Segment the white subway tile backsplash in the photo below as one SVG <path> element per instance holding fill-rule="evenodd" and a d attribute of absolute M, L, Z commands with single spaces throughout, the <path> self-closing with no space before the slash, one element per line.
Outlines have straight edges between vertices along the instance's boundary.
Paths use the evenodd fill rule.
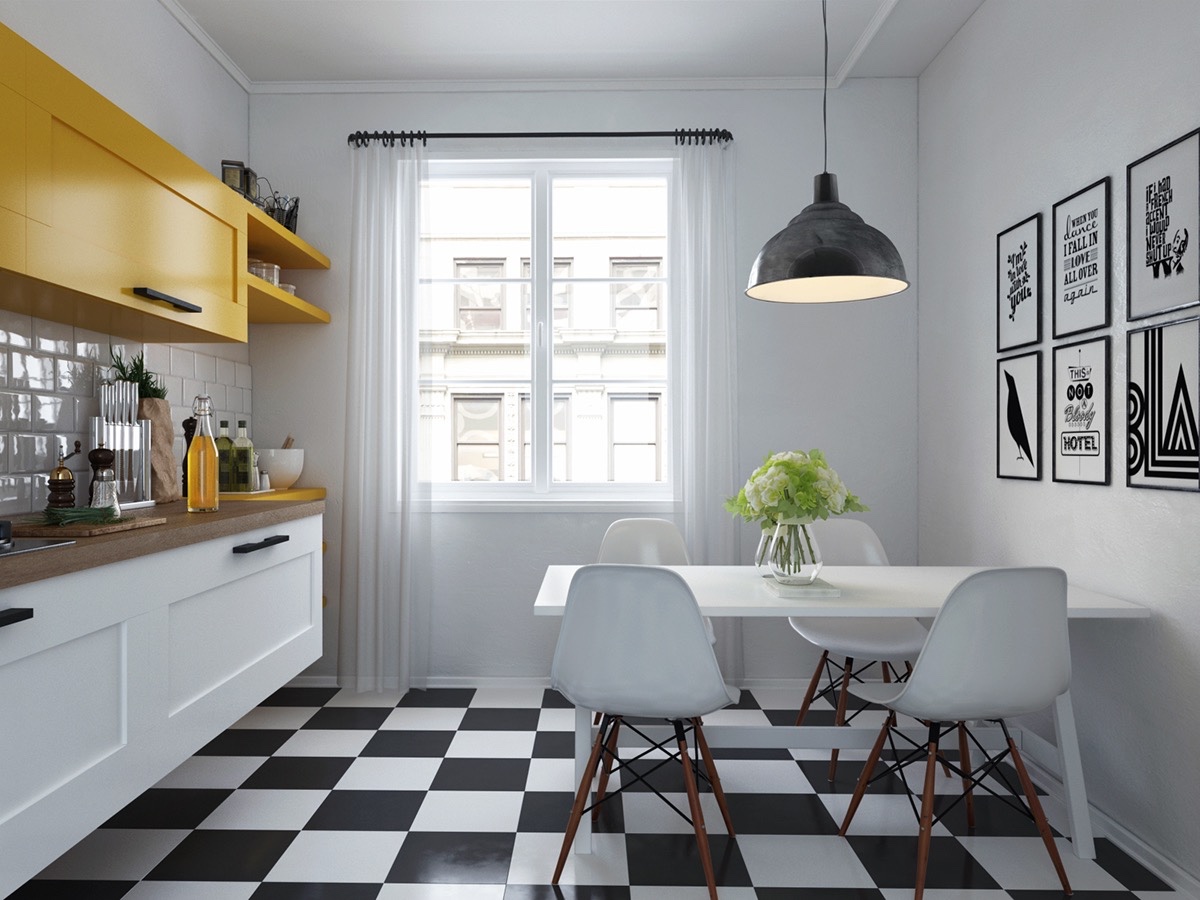
<path fill-rule="evenodd" d="M 205 395 L 205 389 L 204 383 L 188 377 L 184 377 L 182 382 L 183 404 L 190 410 L 196 396 Z"/>
<path fill-rule="evenodd" d="M 167 390 L 167 399 L 172 406 L 180 406 L 184 405 L 183 391 L 183 380 L 181 377 L 172 375 L 162 375 L 162 381 Z"/>
<path fill-rule="evenodd" d="M 57 461 L 56 445 L 51 435 L 19 433 L 10 434 L 9 461 L 10 472 L 26 472 L 49 471 Z"/>
<path fill-rule="evenodd" d="M 237 384 L 237 365 L 236 361 L 218 357 L 216 360 L 216 374 L 215 379 L 228 386 L 233 386 Z"/>
<path fill-rule="evenodd" d="M 39 432 L 56 431 L 76 431 L 74 402 L 70 396 L 35 394 L 33 398 L 33 429 Z"/>
<path fill-rule="evenodd" d="M 7 473 L 8 469 L 7 450 L 7 441 L 8 437 L 6 432 L 0 432 L 0 474 Z"/>
<path fill-rule="evenodd" d="M 31 428 L 31 395 L 26 393 L 8 392 L 0 392 L 0 431 L 11 431 Z"/>
<path fill-rule="evenodd" d="M 0 347 L 0 387 L 5 387 L 8 383 L 8 363 L 9 355 L 6 350 Z"/>
<path fill-rule="evenodd" d="M 236 363 L 236 378 L 234 384 L 239 387 L 248 390 L 252 389 L 252 371 L 249 365 L 241 363 Z"/>
<path fill-rule="evenodd" d="M 74 352 L 74 330 L 73 326 L 40 319 L 33 319 L 33 349 L 40 353 L 50 354 L 67 355 Z"/>
<path fill-rule="evenodd" d="M 228 405 L 226 397 L 226 385 L 210 381 L 205 383 L 205 391 L 212 400 L 212 408 L 215 410 L 222 410 L 227 409 Z"/>
<path fill-rule="evenodd" d="M 56 367 L 56 390 L 61 393 L 83 396 L 90 396 L 96 394 L 96 375 L 97 365 L 93 362 L 88 360 L 56 359 L 55 363 Z"/>
<path fill-rule="evenodd" d="M 164 377 L 171 374 L 171 346 L 162 344 L 146 344 L 144 350 L 144 361 L 148 370 Z"/>
<path fill-rule="evenodd" d="M 195 379 L 195 352 L 177 347 L 170 347 L 170 374 L 186 378 Z"/>
<path fill-rule="evenodd" d="M 20 314 L 6 310 L 0 310 L 0 342 L 14 347 L 27 348 L 32 347 L 33 321 L 31 316 Z"/>
<path fill-rule="evenodd" d="M 111 363 L 110 348 L 110 338 L 106 335 L 77 327 L 74 330 L 74 354 L 77 358 L 90 360 L 106 366 Z"/>
<path fill-rule="evenodd" d="M 211 382 L 216 380 L 216 363 L 215 358 L 209 355 L 195 352 L 194 357 L 195 378 L 200 381 Z"/>
<path fill-rule="evenodd" d="M 54 361 L 51 357 L 15 350 L 10 353 L 11 367 L 9 383 L 12 387 L 54 391 Z"/>
<path fill-rule="evenodd" d="M 9 475 L 0 478 L 0 515 L 9 515 L 32 512 L 33 508 L 32 493 L 32 477 L 28 475 Z"/>

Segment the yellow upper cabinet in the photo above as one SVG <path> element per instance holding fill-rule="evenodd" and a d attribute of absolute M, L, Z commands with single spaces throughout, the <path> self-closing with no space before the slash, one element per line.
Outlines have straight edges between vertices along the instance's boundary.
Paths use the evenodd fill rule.
<path fill-rule="evenodd" d="M 0 268 L 23 271 L 25 263 L 25 228 L 24 223 L 26 180 L 26 155 L 25 102 L 23 96 L 25 69 L 25 43 L 12 32 L 0 26 Z"/>
<path fill-rule="evenodd" d="M 72 322 L 100 331 L 154 341 L 247 340 L 246 294 L 237 263 L 241 246 L 236 199 L 218 180 L 41 53 L 29 47 L 26 82 L 27 109 L 26 274 L 45 283 L 96 299 L 93 303 L 51 293 L 30 312 Z"/>

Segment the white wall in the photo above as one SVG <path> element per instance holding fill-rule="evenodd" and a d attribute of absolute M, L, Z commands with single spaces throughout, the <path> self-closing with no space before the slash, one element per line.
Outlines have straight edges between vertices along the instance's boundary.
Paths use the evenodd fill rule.
<path fill-rule="evenodd" d="M 328 648 L 334 644 L 340 557 L 348 551 L 340 542 L 350 215 L 348 134 L 355 130 L 421 129 L 428 131 L 658 130 L 680 127 L 725 127 L 736 135 L 737 268 L 744 278 L 761 244 L 812 199 L 812 176 L 821 169 L 820 93 L 812 91 L 627 91 L 617 92 L 494 92 L 280 95 L 251 96 L 251 157 L 257 171 L 269 173 L 277 190 L 301 195 L 298 232 L 332 257 L 329 273 L 292 273 L 301 294 L 329 308 L 334 322 L 326 327 L 260 325 L 251 329 L 257 434 L 269 443 L 291 432 L 306 451 L 305 482 L 327 485 L 326 574 Z M 751 301 L 737 291 L 740 396 L 737 421 L 709 426 L 735 429 L 746 474 L 771 450 L 822 447 L 845 480 L 872 508 L 870 516 L 895 562 L 916 561 L 916 288 L 892 300 L 825 308 L 797 308 Z M 534 620 L 529 610 L 546 563 L 591 561 L 607 523 L 622 512 L 598 514 L 434 514 L 429 522 L 434 550 L 428 606 L 416 612 L 415 634 L 429 677 L 544 676 L 548 673 L 557 624 Z M 850 81 L 830 96 L 830 168 L 838 174 L 843 201 L 893 238 L 916 278 L 916 83 L 912 79 Z M 746 628 L 746 668 L 750 678 L 808 676 L 809 656 L 791 632 L 750 622 Z M 312 673 L 332 673 L 334 660 L 329 654 Z M 757 534 L 745 528 L 747 561 Z M 455 560 L 455 548 L 473 548 L 465 561 Z"/>
<path fill-rule="evenodd" d="M 1187 872 L 1200 874 L 1200 786 L 1194 758 L 1200 734 L 1200 617 L 1198 613 L 1200 495 L 1125 487 L 1125 165 L 1200 125 L 1200 6 L 1191 0 L 1130 3 L 1123 0 L 988 0 L 920 78 L 920 559 L 923 564 L 1051 564 L 1063 567 L 1074 583 L 1144 603 L 1154 610 L 1154 619 L 1139 624 L 1081 623 L 1072 626 L 1073 694 L 1090 801 Z M 1053 204 L 1105 175 L 1112 176 L 1112 327 L 1100 333 L 1112 335 L 1112 485 L 1103 487 L 1052 482 L 1049 415 L 1043 415 L 1043 481 L 999 481 L 995 476 L 995 239 L 998 232 L 1040 210 L 1049 224 Z M 1047 302 L 1043 330 L 1043 372 L 1049 372 L 1052 324 Z M 1050 400 L 1050 381 L 1044 381 L 1043 402 Z"/>

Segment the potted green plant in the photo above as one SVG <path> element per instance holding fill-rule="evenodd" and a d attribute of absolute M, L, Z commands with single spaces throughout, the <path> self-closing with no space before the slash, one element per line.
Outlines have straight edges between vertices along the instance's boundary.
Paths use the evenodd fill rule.
<path fill-rule="evenodd" d="M 148 370 L 145 364 L 144 353 L 140 352 L 127 361 L 116 349 L 111 351 L 113 373 L 116 379 L 135 383 L 138 387 L 138 419 L 151 421 L 151 473 L 150 496 L 157 503 L 171 502 L 181 498 L 178 468 L 173 452 L 174 434 L 166 387 L 160 375 Z"/>

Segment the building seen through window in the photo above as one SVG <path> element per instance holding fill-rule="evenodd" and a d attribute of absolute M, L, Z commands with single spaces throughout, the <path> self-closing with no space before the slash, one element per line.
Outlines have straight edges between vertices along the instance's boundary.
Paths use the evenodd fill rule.
<path fill-rule="evenodd" d="M 423 481 L 540 484 L 551 494 L 555 484 L 670 484 L 667 363 L 668 275 L 667 243 L 668 163 L 545 162 L 432 163 L 422 191 L 420 346 L 422 455 L 419 468 Z"/>

